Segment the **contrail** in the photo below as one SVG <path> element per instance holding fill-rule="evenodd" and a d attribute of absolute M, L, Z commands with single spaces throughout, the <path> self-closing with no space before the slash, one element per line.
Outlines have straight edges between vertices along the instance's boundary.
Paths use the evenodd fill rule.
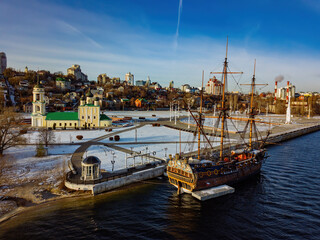
<path fill-rule="evenodd" d="M 178 44 L 179 30 L 180 22 L 180 18 L 182 11 L 182 1 L 184 0 L 180 0 L 179 3 L 178 18 L 177 27 L 175 36 L 174 47 L 176 49 Z"/>
<path fill-rule="evenodd" d="M 70 24 L 65 22 L 61 20 L 56 21 L 61 25 L 59 26 L 61 26 L 68 30 L 78 34 L 80 35 L 88 41 L 95 46 L 99 48 L 104 48 L 101 45 L 94 40 L 88 36 L 86 35 L 78 29 Z"/>

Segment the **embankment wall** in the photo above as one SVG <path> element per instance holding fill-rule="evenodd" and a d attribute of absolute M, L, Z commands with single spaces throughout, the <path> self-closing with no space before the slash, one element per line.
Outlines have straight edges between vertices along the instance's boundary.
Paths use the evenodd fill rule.
<path fill-rule="evenodd" d="M 157 177 L 162 176 L 164 172 L 166 167 L 165 165 L 161 165 L 154 168 L 148 169 L 133 173 L 133 174 L 112 180 L 96 184 L 80 184 L 72 183 L 66 180 L 65 182 L 65 186 L 70 189 L 77 190 L 90 190 L 92 193 L 94 195 L 111 190 L 117 188 L 136 182 L 137 182 Z"/>

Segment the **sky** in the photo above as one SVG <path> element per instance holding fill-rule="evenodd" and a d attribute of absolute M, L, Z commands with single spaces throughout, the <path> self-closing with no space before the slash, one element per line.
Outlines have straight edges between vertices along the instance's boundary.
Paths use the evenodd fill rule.
<path fill-rule="evenodd" d="M 257 91 L 273 91 L 275 78 L 280 75 L 284 77 L 284 81 L 278 85 L 284 87 L 287 81 L 293 82 L 297 91 L 320 91 L 320 1 L 316 0 L 198 0 L 119 0 L 115 1 L 103 0 L 88 1 L 80 0 L 0 0 L 0 50 L 7 54 L 8 67 L 24 70 L 25 66 L 32 70 L 45 69 L 51 72 L 61 71 L 65 73 L 72 64 L 79 64 L 83 72 L 87 74 L 90 80 L 95 80 L 99 74 L 104 73 L 111 77 L 120 77 L 122 80 L 127 72 L 133 73 L 136 80 L 146 80 L 149 75 L 152 81 L 157 81 L 163 86 L 168 86 L 170 81 L 174 81 L 176 87 L 186 83 L 196 87 L 201 85 L 202 70 L 204 71 L 205 83 L 213 75 L 209 72 L 222 70 L 226 47 L 227 35 L 229 40 L 228 58 L 230 71 L 244 71 L 243 75 L 228 75 L 228 91 L 248 91 L 241 83 L 249 83 L 253 73 L 254 58 L 256 61 L 256 82 L 269 84 Z M 217 75 L 218 80 L 222 77 Z"/>

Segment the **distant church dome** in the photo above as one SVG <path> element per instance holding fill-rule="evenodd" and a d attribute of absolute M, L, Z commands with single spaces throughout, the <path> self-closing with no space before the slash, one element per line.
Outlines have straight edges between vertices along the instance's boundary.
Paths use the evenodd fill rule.
<path fill-rule="evenodd" d="M 38 82 L 34 87 L 35 88 L 43 88 L 43 85 Z"/>
<path fill-rule="evenodd" d="M 90 88 L 86 94 L 86 97 L 93 97 L 93 93 L 92 95 Z"/>

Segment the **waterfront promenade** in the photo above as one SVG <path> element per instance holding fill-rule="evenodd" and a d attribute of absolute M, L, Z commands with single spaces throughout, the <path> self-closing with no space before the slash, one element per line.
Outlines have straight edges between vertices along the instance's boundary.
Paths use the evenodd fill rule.
<path fill-rule="evenodd" d="M 125 169 L 112 172 L 102 172 L 102 178 L 98 180 L 85 181 L 81 179 L 81 163 L 84 158 L 83 156 L 89 147 L 95 145 L 102 145 L 110 148 L 116 151 L 120 151 L 129 155 L 139 155 L 139 153 L 128 149 L 123 146 L 135 143 L 138 144 L 164 144 L 175 143 L 177 142 L 163 141 L 154 143 L 150 141 L 140 142 L 120 142 L 104 143 L 100 141 L 112 136 L 143 127 L 144 125 L 155 123 L 154 121 L 138 122 L 134 127 L 128 128 L 115 132 L 109 133 L 84 143 L 75 151 L 70 160 L 70 168 L 73 170 L 67 174 L 66 181 L 71 183 L 85 185 L 91 185 L 93 190 L 95 184 L 98 184 L 120 178 L 128 178 L 130 175 L 150 169 L 155 168 L 160 165 L 165 165 L 166 163 L 165 159 L 164 159 L 148 154 L 149 164 L 147 161 L 139 167 L 135 166 L 130 166 Z M 275 144 L 312 132 L 320 130 L 320 125 L 317 119 L 308 120 L 310 119 L 297 118 L 295 124 L 279 124 L 275 127 L 273 127 L 272 132 L 269 136 L 266 142 L 266 145 Z M 176 122 L 167 118 L 159 118 L 156 122 L 164 126 L 175 129 L 180 131 L 193 132 L 196 130 L 194 125 L 189 127 L 186 123 L 181 121 L 186 116 L 178 118 Z M 229 143 L 225 145 L 225 148 L 234 148 L 243 147 L 244 144 Z M 190 157 L 196 155 L 197 151 L 195 151 L 182 154 L 182 157 Z M 219 150 L 220 146 L 216 146 L 209 150 L 211 152 L 215 152 Z M 208 135 L 212 134 L 212 129 L 203 129 Z M 262 138 L 266 137 L 267 131 L 262 131 L 261 134 Z M 209 149 L 202 149 L 200 154 L 205 154 Z M 237 134 L 232 133 L 228 133 L 232 136 Z M 187 141 L 181 141 L 184 143 L 190 143 Z M 149 163 L 152 158 L 153 164 Z"/>

